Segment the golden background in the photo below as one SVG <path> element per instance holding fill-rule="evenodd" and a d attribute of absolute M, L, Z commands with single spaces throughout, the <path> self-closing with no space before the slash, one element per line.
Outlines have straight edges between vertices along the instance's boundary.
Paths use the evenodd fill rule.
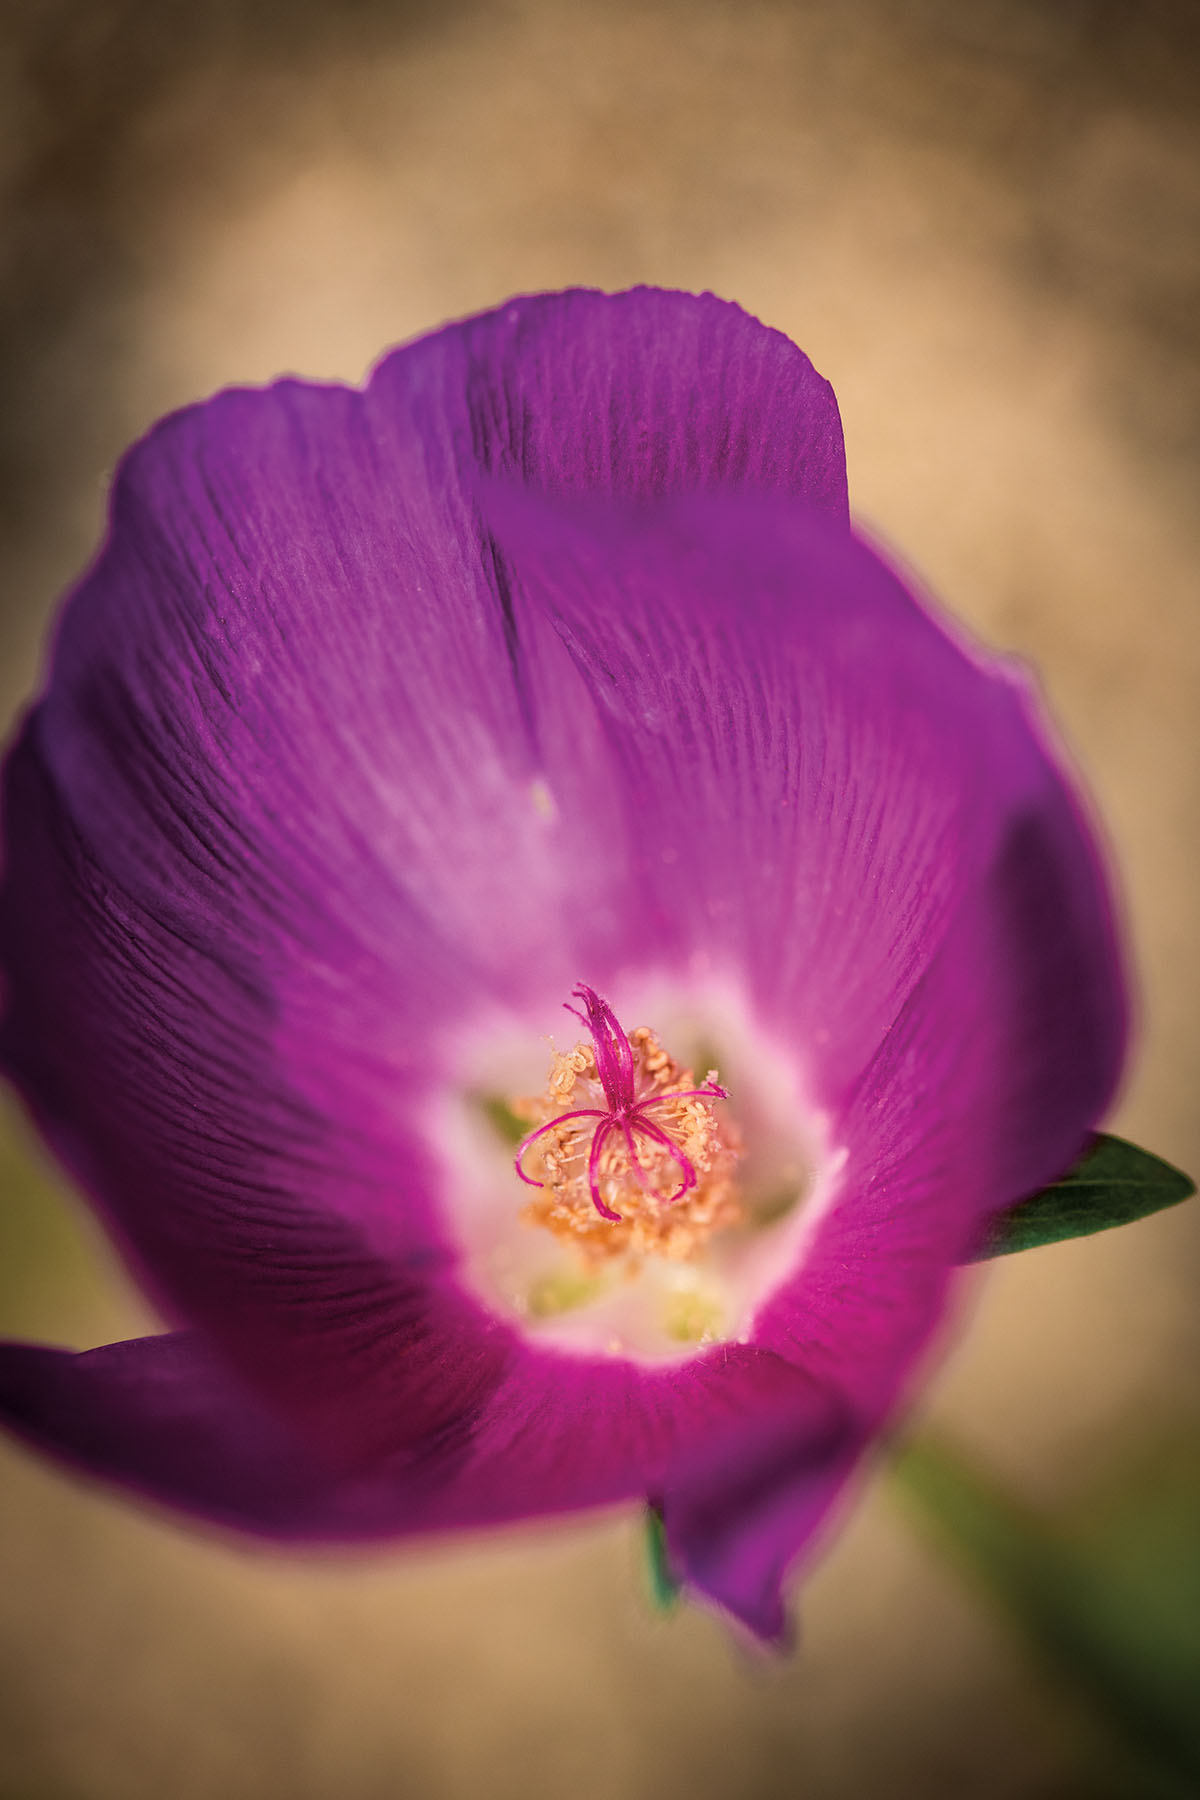
<path fill-rule="evenodd" d="M 1114 1126 L 1194 1171 L 1200 1164 L 1195 1098 L 1200 341 L 1200 25 L 1195 5 L 1094 0 L 691 0 L 342 5 L 211 0 L 10 0 L 0 30 L 0 189 L 4 220 L 0 697 L 7 717 L 34 683 L 52 605 L 96 543 L 113 458 L 159 413 L 220 386 L 290 372 L 357 379 L 385 346 L 522 290 L 642 282 L 717 290 L 791 335 L 835 384 L 845 419 L 853 505 L 863 520 L 986 638 L 1030 657 L 1095 797 L 1120 871 L 1141 992 L 1140 1042 Z M 1000 1623 L 876 1482 L 803 1592 L 801 1654 L 778 1667 L 746 1655 L 709 1615 L 651 1616 L 630 1518 L 520 1531 L 477 1543 L 310 1564 L 242 1552 L 143 1517 L 6 1447 L 0 1465 L 0 1800 L 321 1800 L 744 1797 L 1083 1796 L 1084 1723 L 1023 1662 Z M 1064 1506 L 1195 1435 L 1200 1215 L 1193 1204 L 1123 1231 L 1010 1259 L 989 1273 L 926 1401 L 937 1424 L 1032 1505 Z M 11 1107 L 0 1153 L 0 1330 L 80 1345 L 139 1331 L 147 1317 L 94 1228 L 45 1166 Z"/>

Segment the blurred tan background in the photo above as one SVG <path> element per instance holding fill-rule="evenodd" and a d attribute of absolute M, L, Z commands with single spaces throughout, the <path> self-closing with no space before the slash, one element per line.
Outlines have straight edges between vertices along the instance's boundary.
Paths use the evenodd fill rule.
<path fill-rule="evenodd" d="M 1141 1044 L 1114 1127 L 1200 1170 L 1195 1094 L 1200 383 L 1200 15 L 1190 2 L 1087 0 L 584 0 L 386 0 L 335 7 L 320 0 L 9 0 L 0 29 L 0 203 L 3 207 L 0 697 L 7 717 L 32 685 L 52 604 L 94 546 L 113 458 L 156 414 L 219 386 L 290 372 L 357 379 L 386 345 L 519 291 L 572 284 L 712 287 L 793 336 L 837 387 L 857 513 L 981 633 L 1032 658 L 1098 804 L 1121 872 L 1142 990 Z M 0 1459 L 0 1800 L 490 1799 L 934 1796 L 1082 1798 L 1086 1727 L 1025 1665 L 1003 1628 L 876 1483 L 804 1591 L 802 1654 L 783 1667 L 758 1667 L 700 1613 L 656 1621 L 645 1604 L 635 1525 L 626 1518 L 320 1567 L 244 1554 L 140 1517 L 5 1448 Z M 1196 1436 L 1200 1217 L 1193 1205 L 1109 1236 L 1012 1258 L 991 1272 L 927 1399 L 926 1413 L 1029 1503 L 1069 1508 Z M 0 1151 L 0 1330 L 82 1345 L 139 1330 L 142 1306 L 9 1107 Z"/>

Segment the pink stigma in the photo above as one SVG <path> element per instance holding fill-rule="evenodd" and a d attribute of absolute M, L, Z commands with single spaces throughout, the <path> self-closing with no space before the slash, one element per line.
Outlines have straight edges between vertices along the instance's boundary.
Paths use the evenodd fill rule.
<path fill-rule="evenodd" d="M 592 1130 L 588 1162 L 588 1183 L 593 1204 L 601 1216 L 617 1223 L 622 1217 L 606 1205 L 599 1190 L 599 1164 L 604 1147 L 612 1132 L 620 1132 L 625 1141 L 633 1175 L 644 1189 L 648 1178 L 637 1156 L 636 1139 L 640 1136 L 673 1159 L 680 1173 L 680 1186 L 663 1204 L 673 1204 L 698 1185 L 695 1166 L 663 1126 L 645 1115 L 668 1100 L 695 1098 L 729 1098 L 726 1090 L 713 1082 L 694 1089 L 668 1091 L 637 1100 L 635 1084 L 636 1063 L 632 1046 L 613 1010 L 591 987 L 581 984 L 572 992 L 586 1010 L 565 1003 L 565 1008 L 586 1026 L 593 1040 L 597 1072 L 607 1103 L 607 1109 L 585 1109 L 563 1112 L 528 1134 L 520 1144 L 515 1159 L 516 1173 L 525 1184 L 542 1189 L 546 1184 L 525 1174 L 521 1164 L 528 1149 L 546 1133 L 569 1121 L 586 1118 L 598 1121 Z"/>

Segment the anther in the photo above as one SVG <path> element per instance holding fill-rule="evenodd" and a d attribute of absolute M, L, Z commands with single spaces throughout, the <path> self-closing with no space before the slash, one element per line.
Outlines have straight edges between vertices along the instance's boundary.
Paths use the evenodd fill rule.
<path fill-rule="evenodd" d="M 686 1254 L 716 1226 L 740 1215 L 730 1180 L 737 1149 L 734 1133 L 718 1124 L 712 1102 L 729 1098 L 712 1073 L 699 1085 L 663 1051 L 653 1033 L 643 1027 L 627 1036 L 611 1006 L 590 987 L 580 984 L 566 1007 L 588 1030 L 592 1043 L 556 1059 L 549 1089 L 541 1101 L 522 1103 L 525 1116 L 550 1113 L 525 1136 L 515 1156 L 516 1173 L 526 1185 L 546 1191 L 547 1198 L 530 1209 L 538 1221 L 596 1251 L 596 1221 L 628 1226 L 603 1251 L 674 1247 L 667 1254 Z M 677 1231 L 654 1215 L 691 1198 L 694 1204 Z M 532 1151 L 539 1156 L 541 1179 L 526 1172 L 525 1160 Z M 578 1204 L 582 1189 L 590 1200 L 592 1227 Z M 577 1096 L 605 1104 L 569 1105 Z"/>

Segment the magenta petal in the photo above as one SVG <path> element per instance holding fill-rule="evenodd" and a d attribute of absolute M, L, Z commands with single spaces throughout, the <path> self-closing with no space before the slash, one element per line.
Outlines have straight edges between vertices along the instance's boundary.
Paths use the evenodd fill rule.
<path fill-rule="evenodd" d="M 564 1365 L 554 1394 L 539 1393 L 537 1381 L 517 1376 L 501 1401 L 476 1413 L 471 1432 L 436 1432 L 407 1450 L 358 1468 L 332 1464 L 309 1447 L 238 1381 L 197 1333 L 177 1333 L 120 1343 L 80 1354 L 21 1344 L 0 1344 L 0 1417 L 9 1428 L 88 1476 L 133 1489 L 150 1499 L 243 1532 L 287 1541 L 338 1541 L 467 1528 L 627 1498 L 651 1482 L 675 1504 L 671 1484 L 677 1470 L 716 1475 L 698 1531 L 708 1548 L 689 1572 L 695 1583 L 750 1615 L 722 1563 L 722 1517 L 744 1503 L 768 1444 L 760 1420 L 748 1436 L 735 1394 L 755 1389 L 758 1402 L 788 1419 L 787 1444 L 805 1443 L 808 1462 L 815 1467 L 841 1442 L 833 1406 L 779 1360 L 742 1352 L 730 1382 L 702 1368 L 664 1382 L 618 1366 Z M 738 1468 L 736 1483 L 719 1472 Z"/>
<path fill-rule="evenodd" d="M 197 1333 L 179 1333 L 115 1344 L 78 1355 L 32 1345 L 0 1344 L 0 1420 L 13 1432 L 78 1472 L 229 1530 L 282 1543 L 356 1542 L 485 1525 L 563 1507 L 587 1506 L 637 1495 L 648 1479 L 659 1487 L 672 1540 L 683 1547 L 680 1574 L 766 1640 L 780 1640 L 786 1631 L 780 1589 L 800 1518 L 815 1524 L 843 1477 L 848 1463 L 845 1423 L 826 1399 L 794 1380 L 783 1411 L 778 1368 L 762 1370 L 756 1399 L 772 1396 L 780 1409 L 770 1422 L 745 1426 L 701 1383 L 687 1382 L 674 1407 L 638 1405 L 629 1379 L 619 1376 L 602 1402 L 587 1377 L 568 1370 L 563 1398 L 574 1405 L 579 1454 L 563 1457 L 559 1402 L 544 1419 L 513 1395 L 467 1439 L 444 1436 L 364 1470 L 340 1469 L 322 1461 L 231 1375 Z M 671 1486 L 666 1458 L 670 1448 L 692 1477 L 686 1490 Z M 685 1441 L 698 1422 L 708 1426 L 701 1453 Z"/>
<path fill-rule="evenodd" d="M 1104 877 L 1021 679 L 961 646 L 846 529 L 840 432 L 830 392 L 795 348 L 720 301 L 645 293 L 527 299 L 394 353 L 362 394 L 292 383 L 221 397 L 164 423 L 122 465 L 107 547 L 66 608 L 50 682 L 7 767 L 0 949 L 8 990 L 0 1053 L 56 1148 L 98 1202 L 166 1310 L 204 1333 L 66 1358 L 11 1347 L 0 1360 L 0 1393 L 18 1427 L 82 1466 L 208 1516 L 280 1536 L 361 1535 L 467 1527 L 651 1493 L 662 1502 L 673 1555 L 688 1578 L 766 1636 L 782 1631 L 781 1584 L 857 1450 L 895 1404 L 941 1313 L 952 1272 L 993 1212 L 1061 1170 L 1113 1091 L 1124 1039 L 1124 998 Z M 529 1015 L 586 982 L 726 979 L 799 1068 L 845 1162 L 835 1202 L 743 1343 L 665 1373 L 538 1352 L 459 1289 L 430 1117 L 454 1072 L 447 1045 L 489 1008 Z"/>
<path fill-rule="evenodd" d="M 508 571 L 478 513 L 479 479 L 497 468 L 553 491 L 604 491 L 634 499 L 722 483 L 782 492 L 845 519 L 840 427 L 831 393 L 799 350 L 717 299 L 642 292 L 526 299 L 393 353 L 364 394 L 285 381 L 262 393 L 230 392 L 166 420 L 127 456 L 114 483 L 110 540 L 63 614 L 48 691 L 30 718 L 7 772 L 0 951 L 9 988 L 0 1055 L 66 1160 L 101 1204 L 168 1311 L 199 1322 L 272 1391 L 338 1413 L 337 1393 L 395 1309 L 406 1339 L 414 1289 L 446 1266 L 446 1243 L 418 1128 L 446 1034 L 483 1002 L 521 1006 L 574 985 L 582 969 L 567 922 L 612 912 L 603 877 L 611 851 L 589 816 L 556 834 L 534 800 L 543 772 Z M 371 1382 L 346 1411 L 371 1412 Z"/>
<path fill-rule="evenodd" d="M 335 1477 L 312 1458 L 263 1405 L 237 1386 L 196 1334 L 171 1334 L 102 1347 L 79 1355 L 33 1345 L 0 1344 L 0 1416 L 8 1428 L 75 1469 L 233 1529 L 280 1538 L 354 1535 Z"/>
<path fill-rule="evenodd" d="M 48 1141 L 101 1207 L 167 1313 L 207 1324 L 232 1360 L 279 1405 L 326 1434 L 332 1451 L 353 1456 L 422 1434 L 496 1382 L 507 1355 L 507 1338 L 457 1289 L 445 1228 L 433 1203 L 430 1152 L 405 1119 L 405 1045 L 399 1043 L 389 1075 L 401 1097 L 386 1108 L 379 1072 L 337 1043 L 337 1014 L 320 1029 L 280 1031 L 286 1001 L 312 1006 L 310 966 L 297 961 L 291 991 L 280 991 L 280 962 L 242 963 L 221 936 L 218 914 L 198 921 L 190 944 L 181 924 L 108 886 L 100 863 L 63 824 L 37 754 L 27 738 L 10 757 L 5 796 L 9 843 L 21 848 L 0 903 L 0 926 L 31 958 L 14 969 L 0 1043 Z"/>
<path fill-rule="evenodd" d="M 797 1523 L 817 1523 L 850 1462 L 845 1418 L 831 1402 L 776 1362 L 744 1358 L 733 1382 L 717 1383 L 711 1370 L 674 1382 L 669 1396 L 627 1371 L 593 1371 L 569 1366 L 549 1403 L 519 1384 L 463 1434 L 438 1434 L 409 1451 L 359 1469 L 333 1466 L 315 1454 L 225 1368 L 197 1333 L 178 1333 L 115 1344 L 78 1355 L 32 1345 L 0 1344 L 0 1418 L 10 1430 L 78 1472 L 227 1529 L 284 1543 L 355 1542 L 485 1526 L 521 1517 L 627 1499 L 650 1485 L 660 1494 L 673 1543 L 683 1546 L 680 1574 L 765 1639 L 779 1640 L 785 1628 L 779 1584 L 793 1556 Z M 732 1402 L 736 1389 L 753 1396 L 759 1412 L 748 1422 Z"/>
<path fill-rule="evenodd" d="M 488 489 L 487 517 L 522 580 L 521 610 L 546 761 L 567 819 L 585 819 L 609 847 L 604 909 L 580 903 L 576 958 L 605 981 L 620 968 L 731 971 L 747 985 L 758 1014 L 802 1053 L 817 1100 L 839 1111 L 847 1103 L 965 911 L 1003 908 L 1004 1015 L 1020 1039 L 1004 1052 L 1004 1080 L 1024 1083 L 1044 1112 L 1048 1143 L 1014 1134 L 1005 1199 L 1056 1173 L 1111 1095 L 1125 1044 L 1125 1003 L 1110 898 L 1088 829 L 1051 755 L 1021 672 L 958 643 L 869 550 L 815 516 L 772 501 L 709 497 L 642 514 L 547 506 L 510 487 Z"/>
<path fill-rule="evenodd" d="M 838 1195 L 801 1264 L 759 1316 L 754 1337 L 842 1396 L 864 1443 L 897 1401 L 942 1312 L 950 1279 L 993 1213 L 1063 1170 L 1111 1096 L 1125 1047 L 1125 1000 L 1109 895 L 1087 828 L 1046 746 L 1029 694 L 1015 671 L 957 645 L 867 550 L 774 506 L 709 502 L 642 519 L 567 515 L 499 490 L 488 501 L 498 535 L 522 573 L 529 613 L 547 617 L 605 720 L 572 792 L 571 808 L 586 812 L 589 771 L 616 768 L 629 822 L 625 856 L 612 859 L 629 877 L 614 965 L 735 968 L 776 1036 L 793 1046 L 847 1160 Z M 710 1477 L 681 1478 L 667 1523 L 672 1552 L 742 1617 L 779 1620 L 779 1580 L 831 1498 L 845 1459 L 822 1463 L 798 1436 L 755 1476 L 756 1504 L 719 1504 Z M 539 688 L 548 741 L 568 742 L 566 717 L 556 741 L 555 695 L 569 691 L 563 676 Z"/>
<path fill-rule="evenodd" d="M 665 1493 L 660 1502 L 674 1571 L 678 1579 L 716 1602 L 766 1643 L 786 1644 L 790 1629 L 785 1597 L 786 1580 L 842 1490 L 865 1441 L 836 1406 L 813 1391 L 809 1406 L 747 1424 L 734 1456 L 713 1457 L 688 1471 L 687 1479 Z"/>
<path fill-rule="evenodd" d="M 697 491 L 754 492 L 789 497 L 844 525 L 848 511 L 843 435 L 834 392 L 794 343 L 716 296 L 640 288 L 614 295 L 579 289 L 520 298 L 392 352 L 375 370 L 367 397 L 372 421 L 385 433 L 399 420 L 415 424 L 431 467 L 461 469 L 468 490 L 478 475 L 515 479 L 535 493 L 645 502 Z"/>

